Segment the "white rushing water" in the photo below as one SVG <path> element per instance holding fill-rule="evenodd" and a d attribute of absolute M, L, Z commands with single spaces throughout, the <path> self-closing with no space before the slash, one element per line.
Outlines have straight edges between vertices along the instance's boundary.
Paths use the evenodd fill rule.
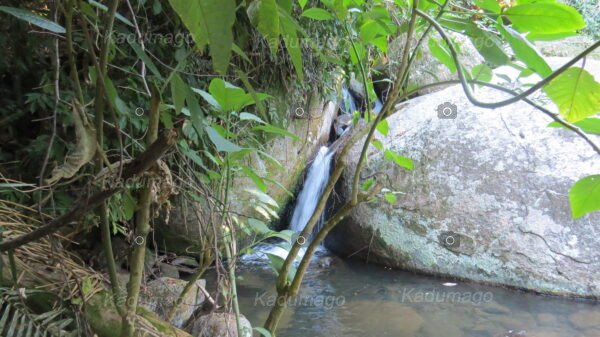
<path fill-rule="evenodd" d="M 296 232 L 301 232 L 304 228 L 315 210 L 319 199 L 329 179 L 331 160 L 333 156 L 328 147 L 322 146 L 309 169 L 301 191 L 298 196 L 291 220 L 290 225 L 290 229 Z"/>

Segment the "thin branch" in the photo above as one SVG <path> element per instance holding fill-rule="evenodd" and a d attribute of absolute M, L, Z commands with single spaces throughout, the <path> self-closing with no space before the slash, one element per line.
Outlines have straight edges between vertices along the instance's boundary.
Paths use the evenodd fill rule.
<path fill-rule="evenodd" d="M 437 31 L 444 40 L 448 46 L 457 68 L 457 72 L 465 93 L 470 102 L 477 106 L 487 108 L 496 108 L 508 105 L 517 102 L 522 99 L 527 97 L 557 77 L 581 59 L 585 57 L 597 48 L 600 47 L 600 41 L 598 41 L 586 49 L 571 60 L 531 87 L 527 90 L 517 95 L 503 101 L 490 103 L 480 101 L 475 98 L 471 89 L 467 82 L 462 66 L 459 61 L 457 52 L 452 42 L 439 23 L 429 15 L 417 9 L 417 14 L 429 22 Z"/>

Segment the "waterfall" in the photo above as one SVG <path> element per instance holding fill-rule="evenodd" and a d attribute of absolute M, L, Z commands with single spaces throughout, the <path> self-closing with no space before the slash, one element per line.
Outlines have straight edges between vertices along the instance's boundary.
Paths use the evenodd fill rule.
<path fill-rule="evenodd" d="M 333 152 L 329 152 L 329 147 L 322 146 L 309 169 L 301 191 L 298 196 L 291 220 L 289 228 L 296 232 L 301 232 L 305 227 L 316 208 L 319 199 L 329 179 L 331 160 L 333 156 Z M 320 221 L 324 220 L 322 214 Z"/>

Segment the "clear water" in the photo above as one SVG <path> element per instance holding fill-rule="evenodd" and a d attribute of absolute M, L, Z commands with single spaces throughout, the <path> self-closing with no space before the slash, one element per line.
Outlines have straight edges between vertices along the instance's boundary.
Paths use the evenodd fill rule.
<path fill-rule="evenodd" d="M 373 337 L 488 337 L 511 336 L 508 332 L 512 330 L 514 336 L 557 337 L 600 337 L 600 306 L 597 302 L 536 295 L 508 289 L 460 282 L 454 286 L 449 286 L 455 281 L 416 275 L 412 273 L 391 270 L 357 261 L 343 260 L 330 256 L 323 248 L 315 258 L 304 280 L 300 295 L 288 308 L 280 324 L 277 336 L 288 337 L 320 336 Z M 275 274 L 264 265 L 251 264 L 239 266 L 238 294 L 241 310 L 254 326 L 260 326 L 264 323 L 275 295 Z M 331 262 L 329 267 L 322 266 Z"/>

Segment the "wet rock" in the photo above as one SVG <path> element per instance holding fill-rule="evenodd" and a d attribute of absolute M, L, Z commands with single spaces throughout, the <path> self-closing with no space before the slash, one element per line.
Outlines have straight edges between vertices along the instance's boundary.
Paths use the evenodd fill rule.
<path fill-rule="evenodd" d="M 338 137 L 342 135 L 352 124 L 353 114 L 343 114 L 338 116 L 335 120 L 334 124 L 334 128 L 335 132 Z"/>
<path fill-rule="evenodd" d="M 191 330 L 191 334 L 195 337 L 238 337 L 236 318 L 234 314 L 226 313 L 214 313 L 202 316 L 201 316 L 194 321 Z M 240 318 L 242 337 L 252 337 L 252 327 L 249 321 L 242 315 Z"/>
<path fill-rule="evenodd" d="M 400 168 L 384 158 L 383 154 L 373 147 L 369 149 L 369 166 L 364 169 L 364 180 L 378 172 L 386 176 L 386 188 L 401 192 L 393 206 L 382 200 L 359 205 L 327 237 L 326 246 L 343 256 L 354 256 L 387 266 L 529 289 L 545 293 L 600 297 L 600 284 L 596 281 L 600 272 L 600 255 L 596 253 L 600 242 L 600 212 L 592 213 L 576 220 L 572 220 L 568 194 L 571 186 L 582 177 L 598 173 L 600 158 L 583 139 L 568 130 L 547 127 L 551 119 L 523 103 L 491 110 L 474 107 L 465 97 L 460 87 L 454 86 L 441 91 L 414 99 L 402 110 L 388 118 L 390 129 L 387 137 L 378 137 L 386 147 L 412 159 L 416 165 L 412 171 Z M 338 184 L 338 192 L 344 199 L 351 191 L 351 184 L 362 141 L 350 151 L 348 165 L 342 182 Z M 457 106 L 457 114 L 455 119 L 438 118 L 437 107 L 447 101 Z M 476 96 L 487 102 L 499 101 L 508 97 L 493 90 L 477 89 Z M 587 60 L 590 69 L 595 69 L 594 60 Z"/>
<path fill-rule="evenodd" d="M 188 282 L 187 281 L 165 277 L 151 281 L 144 287 L 140 297 L 140 305 L 151 311 L 155 312 L 160 317 L 166 320 L 168 313 Z M 195 285 L 186 295 L 182 303 L 178 308 L 174 317 L 170 322 L 177 327 L 182 327 L 185 323 L 192 315 L 196 309 L 203 305 L 205 298 L 204 293 L 199 289 L 205 287 L 206 283 L 205 280 L 198 280 Z"/>

